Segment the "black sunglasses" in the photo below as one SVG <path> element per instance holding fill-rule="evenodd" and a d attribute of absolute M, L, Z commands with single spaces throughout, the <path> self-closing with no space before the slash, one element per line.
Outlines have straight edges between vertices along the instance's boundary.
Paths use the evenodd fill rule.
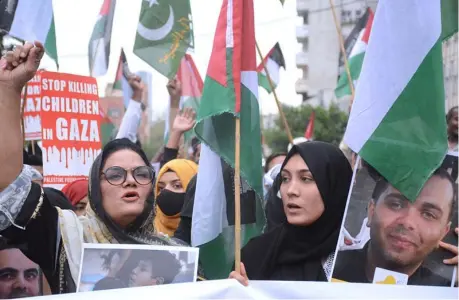
<path fill-rule="evenodd" d="M 117 186 L 122 184 L 126 181 L 128 172 L 132 172 L 131 173 L 134 179 L 138 184 L 142 185 L 146 185 L 151 183 L 154 179 L 155 173 L 152 167 L 146 166 L 141 166 L 128 170 L 118 166 L 114 166 L 107 169 L 102 173 L 109 184 Z"/>

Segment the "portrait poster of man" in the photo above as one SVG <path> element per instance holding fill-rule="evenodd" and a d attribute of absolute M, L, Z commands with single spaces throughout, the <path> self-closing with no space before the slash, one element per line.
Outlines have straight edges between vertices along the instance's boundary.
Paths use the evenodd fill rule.
<path fill-rule="evenodd" d="M 341 239 L 338 244 L 332 277 L 332 281 L 339 281 L 359 283 L 375 283 L 434 286 L 455 286 L 457 266 L 443 261 L 453 258 L 454 254 L 442 247 L 443 243 L 458 246 L 458 239 L 455 230 L 458 225 L 457 190 L 458 156 L 448 154 L 441 165 L 426 182 L 415 201 L 411 202 L 407 199 L 373 168 L 362 160 L 361 168 L 357 170 L 341 232 Z"/>
<path fill-rule="evenodd" d="M 20 245 L 10 245 L 7 240 L 0 236 L 0 299 L 10 299 L 32 297 L 50 294 L 49 285 L 44 283 L 44 277 L 38 265 L 25 256 L 21 248 L 26 246 Z"/>
<path fill-rule="evenodd" d="M 189 282 L 195 282 L 197 277 L 199 249 L 190 247 L 135 245 L 95 244 L 84 244 L 80 273 L 77 291 L 80 292 L 158 285 L 165 284 Z"/>

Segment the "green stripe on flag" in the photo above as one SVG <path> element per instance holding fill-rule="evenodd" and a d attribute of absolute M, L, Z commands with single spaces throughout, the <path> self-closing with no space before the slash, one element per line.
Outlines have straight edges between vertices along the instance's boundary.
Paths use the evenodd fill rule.
<path fill-rule="evenodd" d="M 350 58 L 348 62 L 352 80 L 353 82 L 359 78 L 365 54 L 365 52 L 356 55 Z M 349 84 L 348 76 L 345 70 L 340 76 L 337 84 L 337 88 L 335 90 L 335 94 L 338 99 L 346 95 L 351 95 L 351 90 Z"/>
<path fill-rule="evenodd" d="M 55 61 L 57 68 L 58 69 L 59 69 L 59 65 L 58 58 L 56 42 L 56 35 L 55 28 L 54 15 L 53 15 L 48 33 L 46 39 L 44 46 L 47 54 L 49 56 Z"/>
<path fill-rule="evenodd" d="M 258 85 L 262 87 L 269 93 L 273 92 L 272 91 L 269 81 L 266 75 L 261 72 L 259 73 L 258 74 Z"/>
<path fill-rule="evenodd" d="M 444 116 L 445 109 L 443 75 L 441 39 L 439 40 L 429 52 L 407 85 L 359 153 L 361 157 L 376 169 L 396 188 L 409 199 L 414 201 L 424 185 L 435 169 L 439 167 L 447 151 L 446 122 Z M 402 129 L 409 128 L 414 129 L 407 131 Z"/>

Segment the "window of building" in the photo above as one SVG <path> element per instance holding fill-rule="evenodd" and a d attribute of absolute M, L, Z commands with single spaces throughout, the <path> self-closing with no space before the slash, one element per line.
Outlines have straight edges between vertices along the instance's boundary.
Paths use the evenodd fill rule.
<path fill-rule="evenodd" d="M 305 13 L 303 15 L 303 24 L 308 25 L 309 23 L 309 11 L 305 11 Z"/>

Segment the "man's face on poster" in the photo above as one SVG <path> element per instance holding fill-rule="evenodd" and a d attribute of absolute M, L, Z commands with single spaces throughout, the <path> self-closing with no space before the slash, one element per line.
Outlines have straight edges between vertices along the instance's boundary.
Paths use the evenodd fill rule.
<path fill-rule="evenodd" d="M 370 202 L 368 212 L 368 224 L 370 228 L 371 246 L 372 251 L 378 251 L 388 266 L 400 267 L 420 264 L 438 245 L 448 232 L 450 228 L 450 215 L 453 196 L 453 187 L 449 180 L 433 175 L 426 183 L 414 204 L 409 201 L 396 189 L 389 184 L 386 190 L 382 192 L 378 199 L 374 199 Z"/>
<path fill-rule="evenodd" d="M 18 249 L 7 249 L 0 251 L 0 299 L 6 299 L 21 298 L 39 296 L 40 291 L 39 284 L 39 272 L 38 265 L 30 260 Z"/>

